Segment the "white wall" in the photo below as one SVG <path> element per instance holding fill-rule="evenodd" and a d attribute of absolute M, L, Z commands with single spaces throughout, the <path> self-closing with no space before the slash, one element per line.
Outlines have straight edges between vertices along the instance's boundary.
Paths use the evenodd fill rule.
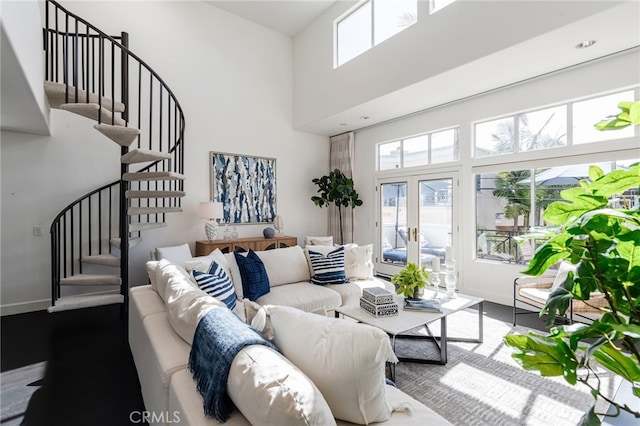
<path fill-rule="evenodd" d="M 471 159 L 471 123 L 475 121 L 592 95 L 608 91 L 640 84 L 640 50 L 631 52 L 542 78 L 530 82 L 402 119 L 356 132 L 356 159 L 354 179 L 364 204 L 355 211 L 356 217 L 355 237 L 357 241 L 372 241 L 375 235 L 376 198 L 374 190 L 376 177 L 396 176 L 398 172 L 375 172 L 376 144 L 420 133 L 459 125 L 460 161 L 449 165 L 437 165 L 413 169 L 413 174 L 458 172 L 460 179 L 459 206 L 460 230 L 456 250 L 456 256 L 460 270 L 460 286 L 464 292 L 507 305 L 511 304 L 513 278 L 523 269 L 522 265 L 509 265 L 475 260 L 475 191 L 473 173 L 499 171 L 518 162 L 524 168 L 602 161 L 606 159 L 640 158 L 640 137 L 617 142 L 595 143 L 566 148 L 502 156 L 500 165 L 488 165 L 497 158 Z"/>
<path fill-rule="evenodd" d="M 277 207 L 284 220 L 286 234 L 299 237 L 326 233 L 326 211 L 315 207 L 310 199 L 315 190 L 311 179 L 326 173 L 328 166 L 328 138 L 292 131 L 292 40 L 201 2 L 116 2 L 85 2 L 69 1 L 61 4 L 107 33 L 129 32 L 131 49 L 156 70 L 174 92 L 184 110 L 186 122 L 184 214 L 167 215 L 168 228 L 144 232 L 143 243 L 131 250 L 131 285 L 147 282 L 144 264 L 152 248 L 189 242 L 193 251 L 195 239 L 204 239 L 204 221 L 197 218 L 197 203 L 209 199 L 209 151 L 216 151 L 272 157 L 277 159 Z M 89 120 L 54 109 L 51 116 L 52 137 L 45 137 L 3 132 L 1 149 L 2 215 L 2 274 L 1 291 L 3 314 L 43 308 L 47 306 L 50 292 L 49 237 L 32 237 L 32 225 L 43 225 L 47 231 L 53 217 L 77 196 L 118 177 L 118 147 L 93 130 Z M 241 236 L 260 236 L 265 225 L 246 225 L 237 227 Z"/>
<path fill-rule="evenodd" d="M 334 21 L 354 6 L 352 2 L 338 2 L 297 36 L 294 43 L 294 128 L 312 127 L 313 123 L 358 106 L 366 105 L 358 115 L 388 116 L 389 110 L 409 112 L 400 104 L 433 105 L 431 99 L 456 99 L 469 94 L 467 88 L 473 88 L 475 94 L 496 86 L 493 82 L 511 78 L 514 82 L 549 70 L 555 65 L 561 67 L 570 56 L 576 55 L 573 40 L 566 47 L 572 50 L 563 55 L 537 44 L 537 49 L 524 49 L 506 54 L 510 48 L 552 32 L 561 27 L 617 5 L 619 3 L 602 1 L 557 1 L 551 2 L 529 1 L 457 1 L 434 14 L 429 14 L 429 1 L 418 1 L 418 22 L 410 27 L 335 69 L 333 59 Z M 458 70 L 475 63 L 472 67 L 480 75 L 465 75 L 465 84 L 450 87 L 447 93 L 440 92 L 438 86 L 427 91 L 420 87 L 422 100 L 413 99 L 406 93 L 395 98 L 398 102 L 385 103 L 385 112 L 369 102 L 406 89 L 419 90 L 413 86 L 430 80 L 447 81 L 448 71 Z M 502 52 L 491 60 L 508 66 L 517 57 L 529 62 L 527 67 L 511 67 L 508 74 L 490 73 L 478 63 Z M 548 60 L 552 54 L 555 61 Z M 543 57 L 536 61 L 537 54 Z"/>

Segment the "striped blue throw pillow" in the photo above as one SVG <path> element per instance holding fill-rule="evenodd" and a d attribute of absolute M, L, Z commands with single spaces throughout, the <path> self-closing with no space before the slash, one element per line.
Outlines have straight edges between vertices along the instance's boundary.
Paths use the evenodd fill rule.
<path fill-rule="evenodd" d="M 344 247 L 342 246 L 337 249 L 332 251 L 325 256 L 321 253 L 310 250 L 308 252 L 310 261 L 313 271 L 313 275 L 311 278 L 311 282 L 315 284 L 325 285 L 326 284 L 342 284 L 348 282 L 345 272 L 344 259 Z"/>
<path fill-rule="evenodd" d="M 192 270 L 192 275 L 199 288 L 222 302 L 231 310 L 235 309 L 236 303 L 236 297 L 234 288 L 230 278 L 224 269 L 214 261 L 213 261 L 207 273 L 199 271 L 195 269 Z"/>

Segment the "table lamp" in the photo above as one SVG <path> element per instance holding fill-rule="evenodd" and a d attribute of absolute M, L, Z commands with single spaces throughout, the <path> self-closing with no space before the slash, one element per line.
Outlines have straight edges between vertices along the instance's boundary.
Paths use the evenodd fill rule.
<path fill-rule="evenodd" d="M 217 202 L 209 201 L 199 203 L 198 214 L 199 218 L 208 219 L 205 225 L 205 231 L 208 241 L 213 241 L 217 239 L 218 227 L 217 220 L 222 219 L 224 214 L 223 209 L 223 202 Z"/>

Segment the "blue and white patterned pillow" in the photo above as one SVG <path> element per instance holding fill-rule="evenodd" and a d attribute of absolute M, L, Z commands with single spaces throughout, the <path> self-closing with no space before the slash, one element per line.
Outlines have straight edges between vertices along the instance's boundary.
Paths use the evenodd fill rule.
<path fill-rule="evenodd" d="M 344 247 L 342 246 L 330 252 L 326 256 L 321 253 L 312 250 L 308 250 L 309 258 L 313 271 L 313 275 L 311 278 L 311 282 L 315 284 L 325 285 L 326 284 L 342 284 L 348 282 L 345 272 L 344 251 Z"/>
<path fill-rule="evenodd" d="M 220 265 L 213 261 L 207 273 L 199 271 L 196 269 L 192 269 L 192 275 L 199 288 L 222 302 L 231 310 L 235 309 L 236 303 L 236 296 L 234 287 L 230 278 L 224 269 Z"/>

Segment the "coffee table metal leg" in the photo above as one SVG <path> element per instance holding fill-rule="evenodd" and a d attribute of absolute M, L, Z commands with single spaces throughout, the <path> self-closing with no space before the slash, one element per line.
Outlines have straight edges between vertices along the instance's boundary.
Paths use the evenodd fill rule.
<path fill-rule="evenodd" d="M 442 364 L 447 364 L 447 326 L 446 322 L 447 316 L 441 318 L 441 328 L 440 351 L 440 356 Z"/>

